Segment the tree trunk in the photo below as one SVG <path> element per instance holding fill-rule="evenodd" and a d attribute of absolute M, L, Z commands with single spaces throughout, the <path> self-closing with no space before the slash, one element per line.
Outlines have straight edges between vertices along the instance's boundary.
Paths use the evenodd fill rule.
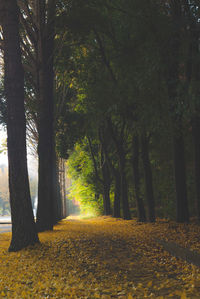
<path fill-rule="evenodd" d="M 154 195 L 153 190 L 152 173 L 151 166 L 149 158 L 149 142 L 145 134 L 144 133 L 141 139 L 142 157 L 144 169 L 145 181 L 146 196 L 148 209 L 148 220 L 151 222 L 155 222 L 155 210 Z"/>
<path fill-rule="evenodd" d="M 109 137 L 107 133 L 107 129 L 105 127 L 105 123 L 103 127 L 102 125 L 99 129 L 99 138 L 102 145 L 102 148 L 105 156 L 105 160 L 108 166 L 110 171 L 111 171 L 114 178 L 115 183 L 114 199 L 114 203 L 113 216 L 117 218 L 120 217 L 120 206 L 121 190 L 121 186 L 119 170 L 115 168 L 111 160 L 110 159 L 108 151 L 108 143 Z"/>
<path fill-rule="evenodd" d="M 129 208 L 128 193 L 128 189 L 126 176 L 125 167 L 126 161 L 125 154 L 123 149 L 120 144 L 118 148 L 119 162 L 120 175 L 121 191 L 122 206 L 123 212 L 123 218 L 126 220 L 130 220 L 131 218 L 130 210 Z"/>
<path fill-rule="evenodd" d="M 123 218 L 127 220 L 131 220 L 131 215 L 129 207 L 128 194 L 128 188 L 127 183 L 125 165 L 126 167 L 126 155 L 123 147 L 124 141 L 123 139 L 124 135 L 124 129 L 125 121 L 123 121 L 123 124 L 121 130 L 120 136 L 118 136 L 118 133 L 114 130 L 113 125 L 111 119 L 108 118 L 107 121 L 108 130 L 110 131 L 111 137 L 113 140 L 116 147 L 118 157 L 119 165 L 120 179 L 121 191 L 121 195 L 123 214 Z"/>
<path fill-rule="evenodd" d="M 7 123 L 8 145 L 9 178 L 10 201 L 11 207 L 12 229 L 12 237 L 9 251 L 17 251 L 29 245 L 32 245 L 39 242 L 33 215 L 28 178 L 26 148 L 26 124 L 24 106 L 24 75 L 21 60 L 20 39 L 18 25 L 19 12 L 16 0 L 8 1 L 1 1 L 0 7 L 1 13 L 1 21 L 3 29 L 4 43 L 5 82 L 5 90 L 7 101 Z"/>
<path fill-rule="evenodd" d="M 199 222 L 200 220 L 200 140 L 199 136 L 200 130 L 200 119 L 198 118 L 194 120 L 193 125 L 193 129 L 192 127 L 193 132 L 194 148 L 194 162 L 195 178 L 196 196 L 196 203 L 197 215 Z"/>
<path fill-rule="evenodd" d="M 195 83 L 195 87 L 193 91 L 195 98 L 195 112 L 192 121 L 192 128 L 194 147 L 194 167 L 195 177 L 196 197 L 196 205 L 198 221 L 200 222 L 200 140 L 199 136 L 200 130 L 200 105 L 199 101 L 200 89 L 199 83 L 200 79 L 200 62 L 198 58 L 199 56 L 199 31 L 198 29 L 199 23 L 194 21 L 191 13 L 190 15 L 190 9 L 188 6 L 188 14 L 190 22 L 190 31 L 191 37 L 190 52 L 188 56 L 189 65 L 187 75 L 187 79 L 190 84 L 191 77 Z"/>
<path fill-rule="evenodd" d="M 106 158 L 104 154 L 103 153 L 103 148 L 101 151 L 101 166 L 102 170 L 103 184 L 103 197 L 104 211 L 104 215 L 111 215 L 110 198 L 110 174 L 108 164 L 106 160 Z"/>
<path fill-rule="evenodd" d="M 104 184 L 103 187 L 103 199 L 104 211 L 104 215 L 111 215 L 112 213 L 111 214 L 110 199 L 110 186 L 108 184 Z"/>
<path fill-rule="evenodd" d="M 121 216 L 120 207 L 121 191 L 121 184 L 119 171 L 115 169 L 114 172 L 115 187 L 114 196 L 114 207 L 113 216 L 117 218 L 120 218 Z"/>
<path fill-rule="evenodd" d="M 169 98 L 170 114 L 173 125 L 173 140 L 174 162 L 175 179 L 176 193 L 176 203 L 177 205 L 176 218 L 178 222 L 189 222 L 189 215 L 187 199 L 186 176 L 185 169 L 184 146 L 184 142 L 182 134 L 182 119 L 181 102 L 179 99 L 180 95 L 178 89 L 180 82 L 180 66 L 182 62 L 181 58 L 181 40 L 182 38 L 181 33 L 183 29 L 182 26 L 182 12 L 183 12 L 182 8 L 181 1 L 176 0 L 174 1 L 170 1 L 171 13 L 172 20 L 173 30 L 169 44 L 168 61 L 165 61 L 166 65 L 168 65 L 167 82 L 168 94 Z M 166 60 L 166 54 L 165 57 Z"/>
<path fill-rule="evenodd" d="M 56 196 L 57 198 L 55 183 L 55 175 L 56 167 L 54 135 L 54 79 L 53 62 L 54 40 L 54 30 L 55 8 L 55 1 L 53 0 L 48 1 L 47 16 L 47 22 L 45 25 L 45 20 L 41 19 L 40 21 L 38 49 L 39 63 L 40 63 L 39 80 L 39 123 L 38 129 L 39 137 L 38 145 L 39 167 L 38 197 L 37 222 L 37 227 L 38 231 L 52 230 L 55 222 L 54 211 Z M 41 10 L 40 15 L 41 18 L 45 18 L 46 16 L 43 10 L 45 9 L 43 3 L 39 6 Z"/>
<path fill-rule="evenodd" d="M 56 156 L 55 150 L 54 152 L 55 156 L 54 157 L 55 160 L 53 165 L 54 165 L 53 173 L 54 177 L 54 185 L 53 183 L 54 190 L 53 207 L 53 224 L 55 224 L 59 222 L 62 218 L 62 203 L 60 186 L 59 177 L 59 164 L 58 159 Z"/>
<path fill-rule="evenodd" d="M 60 189 L 62 205 L 62 219 L 67 217 L 67 209 L 66 198 L 66 194 L 65 177 L 65 160 L 61 158 L 59 160 L 59 175 Z"/>
<path fill-rule="evenodd" d="M 184 148 L 184 142 L 182 134 L 182 129 L 180 124 L 179 128 L 179 132 L 176 132 L 178 133 L 174 135 L 173 141 L 174 147 L 174 169 L 175 173 L 176 195 L 176 205 L 177 203 L 176 212 L 176 218 L 177 222 L 188 222 L 189 220 L 189 214 L 187 196 L 186 175 L 185 165 Z"/>
<path fill-rule="evenodd" d="M 147 221 L 146 220 L 146 215 L 143 200 L 141 196 L 140 187 L 140 182 L 139 163 L 139 139 L 137 135 L 136 135 L 134 136 L 133 137 L 132 143 L 133 151 L 132 161 L 133 171 L 133 175 L 135 191 L 135 195 L 137 204 L 138 220 L 138 221 L 143 222 Z"/>

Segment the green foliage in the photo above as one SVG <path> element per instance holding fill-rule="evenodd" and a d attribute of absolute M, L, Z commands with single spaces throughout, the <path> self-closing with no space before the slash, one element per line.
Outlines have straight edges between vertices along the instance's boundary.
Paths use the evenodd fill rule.
<path fill-rule="evenodd" d="M 94 173 L 93 164 L 90 156 L 86 149 L 83 145 L 77 143 L 73 151 L 69 157 L 67 164 L 68 168 L 68 175 L 72 181 L 72 185 L 70 188 L 69 198 L 77 200 L 80 204 L 81 212 L 87 212 L 98 213 L 102 211 L 102 198 L 97 196 L 97 187 L 94 180 Z"/>
<path fill-rule="evenodd" d="M 0 154 L 4 153 L 4 155 L 7 151 L 7 141 L 5 140 L 4 139 L 0 145 Z"/>
<path fill-rule="evenodd" d="M 56 129 L 56 138 L 57 150 L 62 157 L 69 157 L 70 176 L 74 182 L 70 193 L 84 202 L 84 206 L 97 203 L 98 194 L 102 193 L 87 146 L 84 140 L 84 136 L 89 136 L 94 147 L 95 156 L 98 174 L 101 178 L 100 171 L 101 163 L 99 130 L 110 118 L 115 134 L 122 145 L 126 154 L 126 174 L 129 185 L 130 208 L 135 208 L 132 169 L 131 161 L 132 157 L 131 138 L 136 133 L 139 137 L 145 130 L 150 137 L 150 158 L 153 175 L 154 191 L 158 214 L 164 217 L 174 217 L 175 207 L 175 183 L 173 169 L 172 139 L 178 118 L 183 121 L 183 132 L 187 143 L 186 160 L 192 166 L 192 143 L 189 139 L 191 122 L 192 117 L 199 115 L 199 81 L 197 77 L 200 59 L 199 52 L 193 50 L 197 46 L 194 42 L 199 15 L 199 9 L 195 0 L 187 11 L 187 0 L 182 10 L 181 22 L 173 19 L 173 6 L 171 0 L 168 4 L 158 1 L 124 0 L 92 0 L 86 1 L 76 0 L 72 2 L 60 1 L 58 5 L 59 13 L 56 22 L 57 33 L 55 42 L 59 50 L 56 59 L 56 93 L 58 114 Z M 107 127 L 104 134 L 108 140 L 108 155 L 114 167 L 118 168 L 118 157 L 115 143 Z M 188 170 L 188 189 L 190 198 L 194 198 L 194 169 L 190 166 Z M 180 38 L 180 45 L 177 57 L 173 52 L 174 38 L 177 32 Z M 141 194 L 144 195 L 144 173 L 140 160 L 141 184 Z M 169 96 L 170 86 L 175 86 L 176 94 L 172 101 Z M 178 63 L 178 73 L 175 79 L 172 69 L 176 62 Z M 111 191 L 113 197 L 114 184 L 112 180 Z M 194 200 L 190 200 L 192 208 Z"/>

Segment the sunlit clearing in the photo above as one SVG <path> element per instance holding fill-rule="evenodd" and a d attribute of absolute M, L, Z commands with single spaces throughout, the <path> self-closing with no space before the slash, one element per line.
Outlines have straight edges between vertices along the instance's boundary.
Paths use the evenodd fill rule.
<path fill-rule="evenodd" d="M 79 216 L 80 219 L 85 219 L 94 218 L 100 215 L 97 214 L 99 213 L 97 213 L 90 211 L 91 212 L 81 213 Z"/>
<path fill-rule="evenodd" d="M 74 214 L 70 215 L 67 217 L 65 218 L 68 220 L 72 220 L 87 219 L 94 218 L 100 215 L 97 214 L 99 213 L 91 212 L 85 212 L 87 213 L 82 213 L 78 215 L 79 214 Z"/>
<path fill-rule="evenodd" d="M 80 215 L 72 215 L 74 214 L 70 215 L 67 217 L 66 216 L 66 220 L 76 220 L 80 219 Z"/>

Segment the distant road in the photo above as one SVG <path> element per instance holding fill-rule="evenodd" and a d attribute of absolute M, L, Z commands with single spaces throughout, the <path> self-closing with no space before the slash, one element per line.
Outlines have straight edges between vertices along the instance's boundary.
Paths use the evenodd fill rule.
<path fill-rule="evenodd" d="M 0 224 L 8 224 L 9 223 L 10 225 L 11 221 L 11 217 L 9 216 L 0 216 Z"/>
<path fill-rule="evenodd" d="M 9 232 L 11 231 L 11 217 L 7 216 L 0 216 L 0 233 Z"/>

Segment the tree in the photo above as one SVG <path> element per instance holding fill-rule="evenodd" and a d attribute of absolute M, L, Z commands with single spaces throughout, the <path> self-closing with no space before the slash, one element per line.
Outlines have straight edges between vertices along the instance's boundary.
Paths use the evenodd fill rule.
<path fill-rule="evenodd" d="M 132 138 L 132 152 L 133 150 L 132 157 L 133 177 L 134 180 L 135 194 L 137 205 L 138 217 L 138 221 L 145 222 L 146 220 L 146 215 L 143 200 L 141 196 L 140 180 L 139 161 L 139 139 L 138 135 L 134 134 L 134 135 Z M 145 165 L 147 164 L 148 166 L 148 155 L 144 163 Z M 155 217 L 152 217 L 152 221 L 153 219 Z M 151 200 L 147 201 L 150 202 L 151 202 Z M 148 171 L 150 172 L 152 171 L 150 170 Z M 151 191 L 152 193 L 152 189 L 151 187 Z M 147 172 L 147 171 L 145 172 L 146 174 Z"/>
<path fill-rule="evenodd" d="M 110 133 L 112 139 L 116 147 L 117 155 L 118 155 L 119 167 L 120 179 L 121 195 L 123 214 L 123 218 L 127 220 L 131 220 L 131 215 L 129 207 L 128 190 L 127 180 L 126 167 L 126 161 L 125 140 L 126 133 L 125 135 L 126 125 L 126 121 L 127 120 L 123 119 L 120 128 L 114 127 L 113 123 L 112 123 L 111 119 L 108 119 L 108 126 Z"/>
<path fill-rule="evenodd" d="M 155 222 L 155 208 L 154 197 L 152 181 L 152 173 L 151 166 L 149 158 L 149 139 L 146 133 L 147 132 L 144 132 L 141 137 L 142 158 L 144 167 L 145 184 L 146 194 L 148 209 L 148 217 L 150 222 Z"/>
<path fill-rule="evenodd" d="M 173 31 L 169 40 L 168 55 L 169 59 L 167 63 L 165 60 L 165 62 L 167 69 L 167 75 L 166 82 L 168 90 L 170 113 L 173 124 L 173 141 L 174 163 L 175 180 L 176 192 L 176 202 L 177 206 L 176 211 L 177 213 L 176 218 L 178 222 L 188 222 L 189 220 L 188 200 L 187 195 L 186 177 L 185 154 L 183 132 L 182 124 L 183 114 L 183 97 L 180 91 L 181 86 L 180 81 L 180 76 L 182 75 L 180 72 L 180 68 L 182 61 L 181 57 L 182 39 L 182 31 L 183 7 L 181 1 L 174 0 L 176 1 L 169 1 L 170 7 L 170 16 L 169 20 L 170 24 L 170 29 Z"/>
<path fill-rule="evenodd" d="M 38 23 L 39 32 L 38 55 L 38 61 L 42 64 L 38 75 L 39 81 L 39 124 L 38 129 L 39 137 L 38 144 L 39 166 L 38 197 L 37 224 L 38 231 L 50 230 L 53 229 L 54 219 L 54 201 L 56 193 L 55 186 L 56 182 L 54 174 L 55 170 L 54 137 L 54 109 L 53 86 L 54 75 L 53 72 L 53 52 L 54 30 L 55 6 L 55 1 L 48 1 L 47 12 L 45 8 L 45 1 L 38 1 L 39 11 L 39 25 Z M 46 19 L 46 13 L 47 15 L 47 22 Z"/>
<path fill-rule="evenodd" d="M 163 215 L 168 216 L 169 209 L 173 215 L 175 200 L 177 204 L 177 221 L 184 222 L 189 220 L 188 205 L 188 198 L 194 195 L 192 183 L 191 158 L 191 133 L 193 129 L 196 161 L 195 165 L 197 193 L 198 199 L 200 192 L 199 186 L 200 144 L 198 139 L 199 123 L 199 16 L 198 1 L 173 0 L 165 1 L 126 0 L 104 1 L 95 0 L 84 2 L 77 0 L 70 4 L 63 0 L 63 12 L 59 17 L 63 27 L 58 30 L 63 42 L 60 52 L 59 66 L 68 73 L 68 77 L 63 76 L 71 90 L 75 93 L 73 107 L 85 116 L 89 124 L 94 130 L 91 136 L 87 127 L 84 134 L 90 136 L 91 144 L 98 144 L 103 151 L 101 155 L 96 155 L 96 164 L 105 166 L 104 171 L 109 167 L 112 181 L 108 183 L 107 190 L 113 191 L 116 181 L 116 215 L 120 214 L 119 198 L 121 197 L 125 214 L 128 219 L 129 203 L 131 210 L 137 206 L 139 219 L 145 219 L 145 209 L 147 205 L 149 216 L 149 221 L 155 221 L 155 212 L 161 209 L 165 210 Z M 98 132 L 107 118 L 111 121 L 111 129 L 108 125 L 99 136 Z M 147 199 L 144 207 L 142 199 L 145 188 Z M 138 169 L 141 165 L 140 152 L 141 150 L 144 168 Z M 150 144 L 145 133 L 151 134 Z M 108 146 L 105 136 L 109 131 Z M 137 135 L 141 142 L 138 149 Z M 193 105 L 193 114 L 188 111 L 188 107 L 192 110 Z M 69 63 L 66 67 L 66 58 Z M 109 178 L 105 171 L 104 176 Z M 190 207 L 194 204 L 190 201 Z"/>
<path fill-rule="evenodd" d="M 88 143 L 91 157 L 93 164 L 94 171 L 95 175 L 95 179 L 101 186 L 103 198 L 104 214 L 105 215 L 109 215 L 111 214 L 110 197 L 110 173 L 108 167 L 107 161 L 105 159 L 104 161 L 104 156 L 103 145 L 101 144 L 100 154 L 98 150 L 96 152 L 92 144 L 91 137 L 87 136 Z M 93 137 L 93 141 L 97 141 L 94 139 Z"/>
<path fill-rule="evenodd" d="M 110 171 L 112 174 L 114 182 L 114 199 L 113 212 L 113 216 L 117 218 L 120 217 L 120 211 L 121 191 L 121 184 L 119 168 L 119 163 L 117 160 L 117 165 L 116 167 L 116 162 L 114 158 L 114 155 L 113 150 L 110 149 L 110 136 L 109 131 L 106 125 L 106 121 L 100 126 L 99 133 L 99 139 L 101 143 L 101 147 L 104 153 L 104 164 L 108 166 Z M 109 180 L 109 184 L 111 184 L 111 180 Z M 112 154 L 112 158 L 111 159 L 110 154 Z M 110 190 L 110 185 L 109 187 L 109 192 Z"/>
<path fill-rule="evenodd" d="M 191 122 L 194 144 L 194 170 L 195 174 L 196 194 L 196 207 L 198 220 L 200 221 L 200 183 L 199 185 L 200 177 L 200 142 L 199 138 L 200 124 L 200 114 L 199 97 L 200 91 L 199 87 L 200 71 L 200 59 L 199 42 L 200 34 L 199 11 L 199 5 L 198 1 L 192 1 L 192 3 L 189 1 L 184 1 L 185 6 L 184 7 L 185 14 L 186 32 L 185 34 L 187 38 L 187 51 L 185 59 L 185 77 L 184 75 L 185 83 L 185 91 L 188 101 L 188 105 L 190 113 L 189 117 Z"/>
<path fill-rule="evenodd" d="M 4 44 L 5 91 L 7 102 L 7 123 L 8 145 L 9 177 L 9 185 L 12 223 L 12 238 L 9 251 L 17 251 L 29 245 L 32 245 L 39 242 L 37 234 L 32 210 L 29 186 L 27 166 L 26 147 L 26 126 L 24 106 L 24 77 L 21 56 L 19 30 L 18 22 L 19 20 L 19 9 L 15 0 L 1 1 L 0 7 L 1 21 L 3 30 Z"/>
<path fill-rule="evenodd" d="M 23 29 L 23 38 L 22 43 L 24 58 L 24 64 L 26 72 L 27 94 L 28 101 L 34 108 L 29 104 L 30 114 L 29 128 L 33 120 L 37 129 L 39 168 L 38 179 L 38 199 L 37 220 L 36 222 L 38 231 L 52 230 L 54 225 L 62 218 L 60 192 L 58 178 L 58 164 L 55 149 L 55 138 L 54 133 L 55 119 L 54 78 L 54 40 L 55 34 L 54 30 L 56 10 L 56 0 L 28 1 L 19 1 L 21 10 L 21 21 Z"/>

